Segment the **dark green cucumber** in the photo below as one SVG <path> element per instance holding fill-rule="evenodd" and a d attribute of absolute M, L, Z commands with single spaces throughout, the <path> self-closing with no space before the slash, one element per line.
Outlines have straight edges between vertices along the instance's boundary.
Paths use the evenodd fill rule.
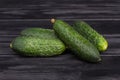
<path fill-rule="evenodd" d="M 42 39 L 35 37 L 20 36 L 18 37 L 14 40 L 12 42 L 10 45 L 11 48 L 17 52 L 18 52 L 23 55 L 28 56 L 53 56 L 57 55 L 62 54 L 65 49 L 65 45 L 62 43 L 64 42 L 62 42 L 58 39 Z"/>
<path fill-rule="evenodd" d="M 50 29 L 36 28 L 26 28 L 28 29 L 24 29 L 21 33 L 22 36 L 27 36 L 36 37 L 43 38 L 46 39 L 44 38 L 48 39 L 51 38 L 56 39 L 57 38 L 55 34 L 54 30 Z"/>
<path fill-rule="evenodd" d="M 107 48 L 108 47 L 108 43 L 106 39 L 95 30 L 89 25 L 85 22 L 83 21 L 76 21 L 73 26 L 76 31 L 77 31 L 83 36 L 96 46 L 99 51 L 105 51 Z"/>
<path fill-rule="evenodd" d="M 54 22 L 53 27 L 57 35 L 68 47 L 69 48 L 73 51 L 74 51 L 75 54 L 80 58 L 87 61 L 92 62 L 97 62 L 101 61 L 101 58 L 99 53 L 96 47 L 86 39 L 82 36 L 68 24 L 65 22 L 61 20 L 57 20 L 51 19 L 51 21 L 53 24 Z"/>

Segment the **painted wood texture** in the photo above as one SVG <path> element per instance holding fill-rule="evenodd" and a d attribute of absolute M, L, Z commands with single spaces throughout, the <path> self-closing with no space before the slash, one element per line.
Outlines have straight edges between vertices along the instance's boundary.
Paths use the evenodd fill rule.
<path fill-rule="evenodd" d="M 120 26 L 120 1 L 118 0 L 59 0 L 61 1 L 53 0 L 23 0 L 25 1 L 19 0 L 0 0 L 0 80 L 119 80 L 120 78 Z M 101 63 L 95 64 L 88 63 L 80 60 L 71 54 L 71 51 L 65 51 L 64 54 L 59 56 L 47 58 L 39 57 L 25 57 L 17 55 L 17 53 L 13 52 L 9 47 L 10 42 L 17 36 L 19 35 L 20 31 L 26 28 L 35 27 L 48 28 L 52 28 L 52 26 L 49 20 L 54 17 L 60 19 L 62 19 L 71 24 L 76 20 L 83 20 L 87 22 L 95 29 L 106 37 L 109 43 L 109 47 L 107 51 L 101 54 L 103 60 Z"/>
<path fill-rule="evenodd" d="M 119 0 L 24 0 L 26 1 L 18 0 L 0 0 L 0 18 L 3 19 L 14 19 L 18 18 L 25 19 L 48 19 L 52 17 L 62 18 L 67 19 L 99 19 L 119 19 L 120 17 L 120 8 L 119 10 L 120 4 L 119 6 L 120 2 Z"/>

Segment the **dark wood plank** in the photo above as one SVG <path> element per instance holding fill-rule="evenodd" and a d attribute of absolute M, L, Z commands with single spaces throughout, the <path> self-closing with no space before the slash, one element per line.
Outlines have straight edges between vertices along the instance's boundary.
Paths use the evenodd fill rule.
<path fill-rule="evenodd" d="M 33 79 L 40 80 L 75 80 L 81 80 L 79 79 L 86 80 L 112 80 L 117 79 L 119 80 L 120 72 L 119 66 L 120 67 L 119 61 L 120 59 L 118 56 L 114 56 L 112 57 L 106 56 L 102 57 L 103 59 L 103 61 L 101 63 L 95 64 L 88 63 L 80 60 L 76 58 L 72 55 L 68 54 L 66 54 L 70 52 L 65 52 L 67 53 L 56 57 L 47 58 L 33 57 L 35 58 L 30 57 L 32 58 L 27 57 L 15 56 L 14 55 L 10 56 L 5 55 L 0 56 L 0 76 L 1 74 L 0 79 L 3 80 L 30 80 L 28 79 L 35 80 Z"/>
<path fill-rule="evenodd" d="M 48 19 L 52 17 L 55 17 L 63 19 L 77 19 L 88 19 L 92 18 L 96 19 L 106 19 L 104 18 L 111 19 L 119 19 L 120 17 L 120 5 L 119 7 L 120 1 L 118 0 L 73 0 L 58 0 L 27 0 L 23 1 L 17 0 L 0 0 L 0 18 L 3 19 L 17 19 L 15 18 L 22 19 Z"/>

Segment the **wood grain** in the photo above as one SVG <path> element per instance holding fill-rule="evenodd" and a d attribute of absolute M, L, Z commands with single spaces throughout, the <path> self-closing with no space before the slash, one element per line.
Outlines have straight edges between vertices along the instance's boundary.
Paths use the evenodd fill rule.
<path fill-rule="evenodd" d="M 94 19 L 98 18 L 96 19 L 119 19 L 120 17 L 120 8 L 119 10 L 120 4 L 119 6 L 120 2 L 119 0 L 87 0 L 58 0 L 60 1 L 56 0 L 29 0 L 31 1 L 27 0 L 23 1 L 17 0 L 0 0 L 0 18 L 3 19 L 35 19 L 48 19 L 54 17 L 64 19 L 90 19 L 90 18 Z"/>

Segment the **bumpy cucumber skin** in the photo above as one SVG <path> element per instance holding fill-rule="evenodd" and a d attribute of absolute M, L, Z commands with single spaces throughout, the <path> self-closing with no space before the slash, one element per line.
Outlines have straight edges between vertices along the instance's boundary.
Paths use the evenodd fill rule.
<path fill-rule="evenodd" d="M 101 61 L 101 58 L 99 53 L 96 47 L 86 39 L 82 36 L 76 31 L 68 24 L 67 23 L 62 21 L 63 20 L 56 20 L 54 24 L 53 23 L 53 27 L 55 31 L 58 36 L 68 47 L 69 48 L 73 51 L 74 51 L 76 55 L 80 58 L 89 62 L 97 62 Z"/>
<path fill-rule="evenodd" d="M 26 28 L 28 29 L 24 29 L 21 33 L 22 36 L 28 36 L 41 38 L 48 39 L 52 39 L 50 38 L 56 39 L 57 38 L 55 34 L 54 30 L 50 29 L 36 28 Z"/>
<path fill-rule="evenodd" d="M 89 25 L 85 22 L 83 21 L 76 21 L 73 25 L 74 29 L 77 31 L 83 36 L 96 46 L 98 50 L 102 52 L 106 50 L 107 50 L 108 46 L 108 43 L 106 39 L 96 31 Z"/>
<path fill-rule="evenodd" d="M 20 36 L 18 37 L 12 41 L 11 45 L 10 45 L 12 49 L 16 51 L 17 53 L 18 51 L 21 55 L 30 56 L 45 56 L 43 57 L 53 56 L 57 55 L 62 54 L 65 49 L 65 45 L 62 43 L 64 42 L 62 42 L 58 39 L 43 39 L 37 38 L 33 37 L 35 38 L 32 37 Z"/>

